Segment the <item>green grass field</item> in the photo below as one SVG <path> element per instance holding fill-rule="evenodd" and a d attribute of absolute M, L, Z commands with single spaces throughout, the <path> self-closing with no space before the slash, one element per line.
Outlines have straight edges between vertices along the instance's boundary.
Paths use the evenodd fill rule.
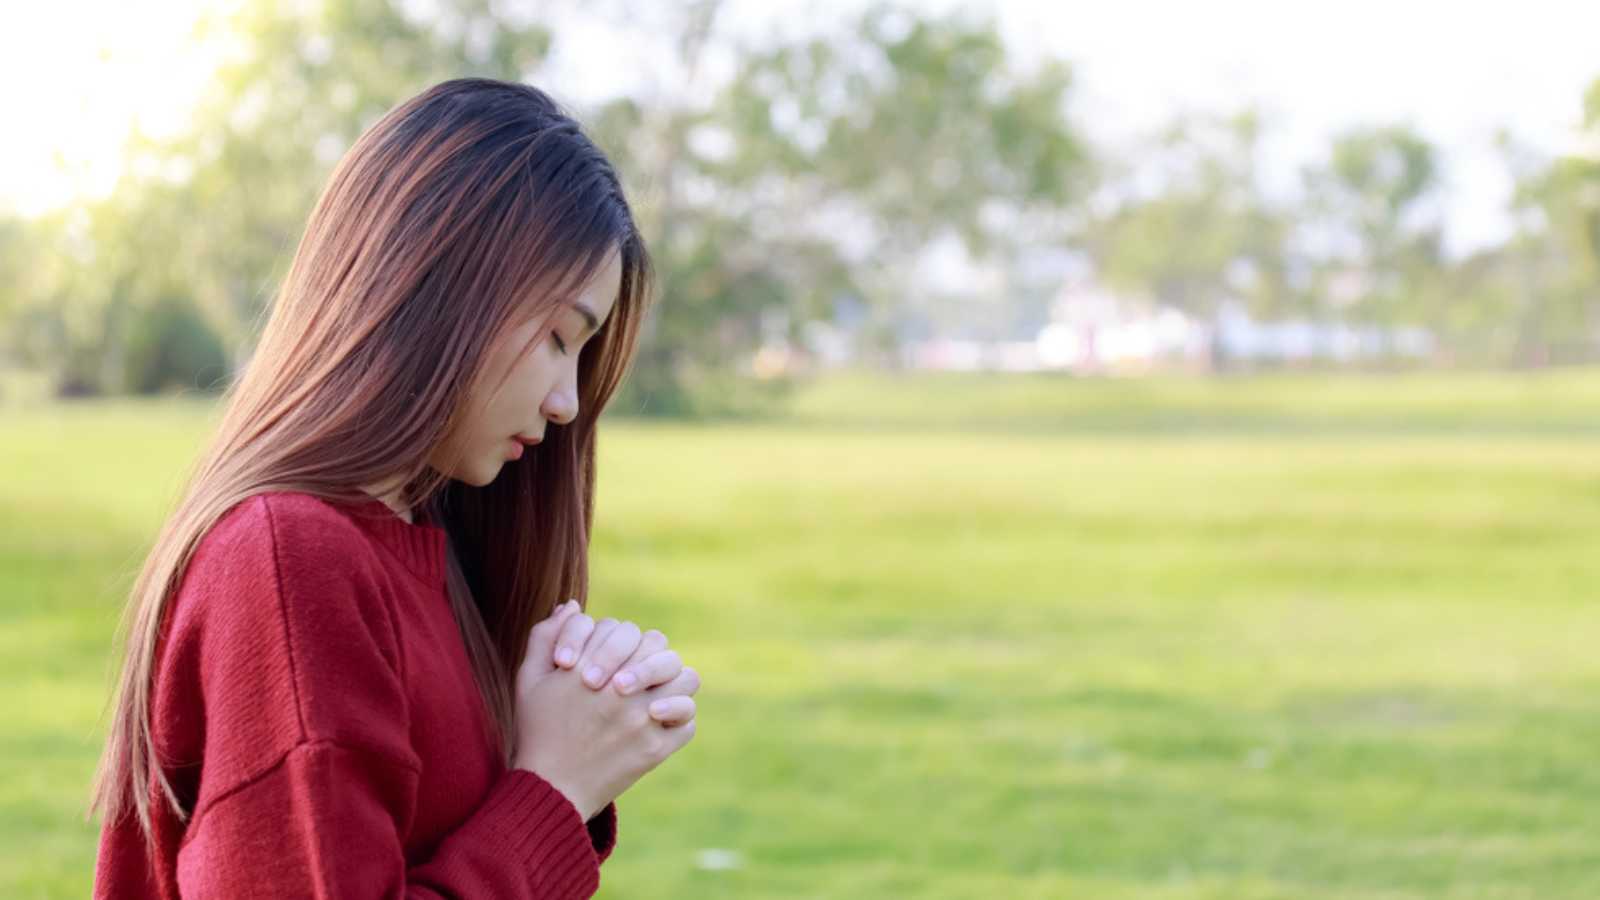
<path fill-rule="evenodd" d="M 592 610 L 660 628 L 703 677 L 697 739 L 622 797 L 619 848 L 605 870 L 601 898 L 1591 898 L 1600 895 L 1600 549 L 1600 372 L 1550 374 L 1088 382 L 1031 377 L 837 378 L 803 391 L 787 420 L 697 426 L 615 421 L 604 431 Z M 110 640 L 123 594 L 205 431 L 210 407 L 172 400 L 0 408 L 0 716 L 0 897 L 85 897 L 99 825 L 81 820 L 111 672 Z"/>

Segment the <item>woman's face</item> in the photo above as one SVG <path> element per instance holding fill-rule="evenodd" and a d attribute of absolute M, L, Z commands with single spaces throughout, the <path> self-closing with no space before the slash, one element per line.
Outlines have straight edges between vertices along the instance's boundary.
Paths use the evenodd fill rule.
<path fill-rule="evenodd" d="M 571 422 L 578 413 L 577 367 L 580 350 L 608 318 L 620 290 L 621 258 L 615 251 L 573 302 L 558 307 L 554 314 L 554 331 L 536 346 L 531 343 L 543 322 L 538 318 L 506 331 L 489 349 L 482 376 L 466 398 L 467 411 L 429 459 L 430 465 L 450 478 L 481 487 L 493 481 L 504 464 L 536 449 L 524 446 L 519 437 L 532 444 L 543 439 L 548 422 L 559 425 Z"/>

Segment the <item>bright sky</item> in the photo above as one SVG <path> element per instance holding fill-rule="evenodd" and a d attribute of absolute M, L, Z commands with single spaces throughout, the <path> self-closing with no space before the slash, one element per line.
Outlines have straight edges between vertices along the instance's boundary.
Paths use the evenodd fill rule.
<path fill-rule="evenodd" d="M 1027 58 L 1053 53 L 1075 62 L 1081 77 L 1074 112 L 1095 138 L 1114 142 L 1149 128 L 1182 110 L 1229 109 L 1253 100 L 1275 117 L 1284 134 L 1271 148 L 1269 177 L 1284 184 L 1324 147 L 1332 132 L 1359 122 L 1412 122 L 1446 150 L 1452 241 L 1459 250 L 1493 240 L 1505 225 L 1498 209 L 1509 187 L 1492 154 L 1492 134 L 1502 125 L 1539 150 L 1554 154 L 1574 147 L 1583 91 L 1600 73 L 1600 3 L 1583 0 L 1524 0 L 1514 3 L 1473 0 L 1343 0 L 1317 3 L 1262 0 L 1121 0 L 1115 3 L 994 0 L 1006 38 Z M 62 0 L 32 5 L 0 32 L 0 82 L 15 131 L 0 142 L 0 203 L 31 213 L 60 204 L 75 194 L 104 192 L 116 181 L 120 142 L 135 119 L 157 133 L 180 127 L 217 50 L 198 54 L 186 44 L 186 32 L 208 0 Z M 580 100 L 644 82 L 648 57 L 634 53 L 636 65 L 617 67 L 616 35 L 592 26 L 558 33 L 556 94 Z M 723 29 L 743 35 L 810 30 L 864 4 L 853 0 L 730 0 Z M 953 0 L 927 0 L 919 5 L 938 12 L 956 6 Z"/>
<path fill-rule="evenodd" d="M 72 195 L 105 193 L 114 183 L 119 170 L 121 144 L 136 119 L 150 131 L 167 132 L 179 129 L 209 70 L 204 56 L 187 43 L 187 33 L 206 3 L 200 0 L 128 3 L 115 0 L 64 0 L 29 4 L 27 11 L 9 10 L 0 37 L 0 87 L 13 129 L 0 143 L 0 204 L 29 214 L 65 203 Z"/>

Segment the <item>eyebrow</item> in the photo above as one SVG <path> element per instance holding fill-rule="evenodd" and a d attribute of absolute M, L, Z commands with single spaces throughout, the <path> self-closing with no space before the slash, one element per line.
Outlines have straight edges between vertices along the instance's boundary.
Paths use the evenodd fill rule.
<path fill-rule="evenodd" d="M 599 329 L 599 321 L 595 313 L 581 301 L 574 301 L 572 305 L 584 318 L 587 323 L 587 328 L 585 332 L 580 333 L 580 340 L 583 335 L 593 333 Z"/>

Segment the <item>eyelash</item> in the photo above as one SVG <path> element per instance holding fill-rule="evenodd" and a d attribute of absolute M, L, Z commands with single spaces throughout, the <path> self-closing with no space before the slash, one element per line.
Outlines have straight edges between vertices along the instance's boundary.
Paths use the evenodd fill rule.
<path fill-rule="evenodd" d="M 558 335 L 552 332 L 551 337 L 554 342 L 562 354 L 563 355 L 567 355 L 567 350 L 565 344 Z"/>

